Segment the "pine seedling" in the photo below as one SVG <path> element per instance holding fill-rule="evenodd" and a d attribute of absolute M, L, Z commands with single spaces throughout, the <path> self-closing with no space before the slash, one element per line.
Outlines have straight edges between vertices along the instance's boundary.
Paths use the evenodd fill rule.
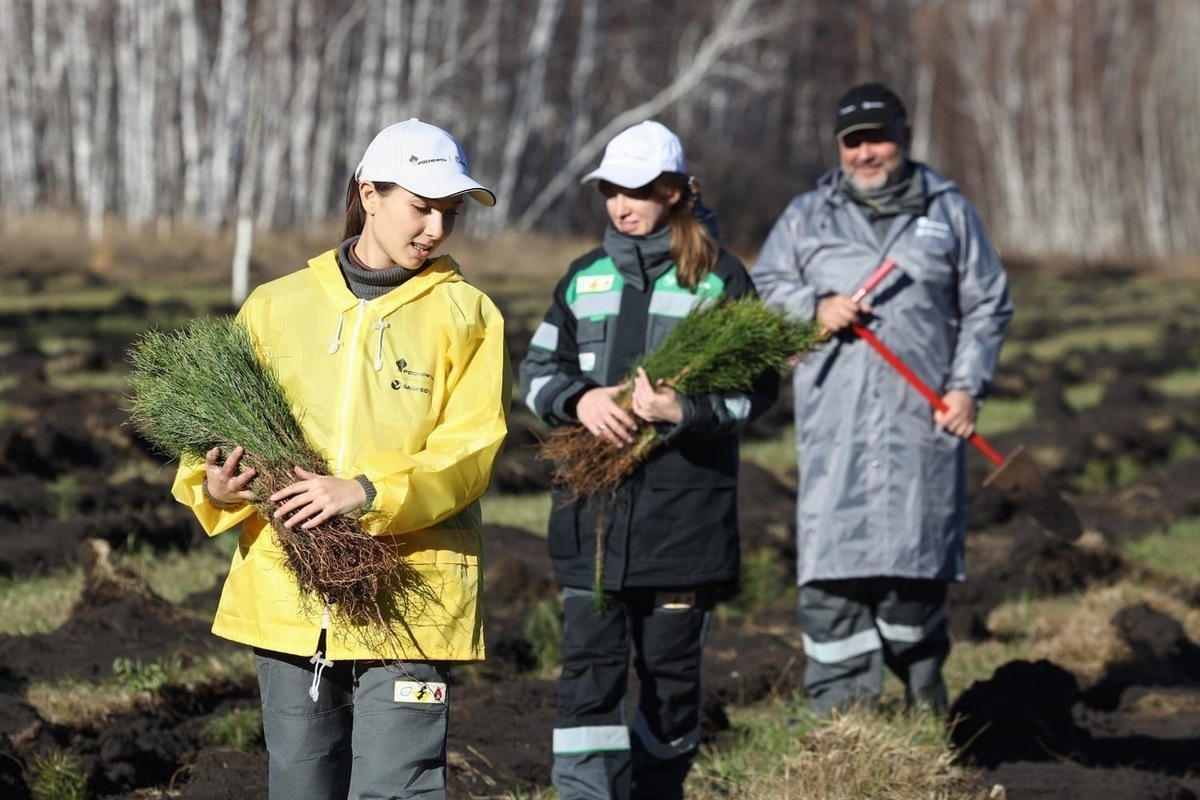
<path fill-rule="evenodd" d="M 615 400 L 627 411 L 630 407 L 632 381 L 639 367 L 644 368 L 652 384 L 665 383 L 686 396 L 751 388 L 760 375 L 769 370 L 782 371 L 798 357 L 826 340 L 816 322 L 789 319 L 783 312 L 770 309 L 755 297 L 702 304 L 683 318 L 659 348 L 639 359 L 627 376 L 626 388 Z M 633 446 L 618 449 L 580 425 L 554 428 L 541 445 L 537 458 L 553 462 L 552 480 L 567 489 L 569 502 L 613 493 L 663 442 L 656 425 L 643 425 Z M 594 586 L 598 608 L 603 602 L 603 514 L 597 523 Z"/>
<path fill-rule="evenodd" d="M 815 323 L 790 319 L 752 297 L 702 305 L 682 320 L 657 350 L 640 358 L 628 375 L 626 383 L 630 386 L 639 366 L 645 369 L 652 384 L 660 380 L 685 396 L 751 388 L 762 372 L 785 369 L 790 361 L 823 341 Z M 612 490 L 635 471 L 662 442 L 656 425 L 643 425 L 635 445 L 618 450 L 580 425 L 559 427 L 551 431 L 539 449 L 538 459 L 553 462 L 552 480 L 568 489 L 571 501 L 591 497 Z M 617 397 L 617 402 L 628 410 L 632 391 L 629 387 Z"/>
<path fill-rule="evenodd" d="M 251 505 L 269 523 L 306 604 L 329 604 L 333 614 L 342 618 L 373 649 L 382 648 L 395 635 L 386 621 L 404 610 L 386 607 L 398 593 L 406 605 L 429 594 L 414 571 L 398 558 L 392 546 L 364 531 L 356 519 L 340 515 L 310 529 L 288 528 L 273 516 L 277 505 L 268 500 L 273 493 L 295 482 L 295 465 L 318 474 L 330 474 L 325 457 L 311 446 L 272 365 L 261 358 L 248 331 L 233 318 L 200 319 L 173 333 L 150 331 L 143 334 L 130 351 L 132 396 L 128 398 L 129 419 L 158 450 L 173 458 L 201 461 L 214 446 L 227 453 L 240 444 L 245 450 L 241 466 L 256 469 L 257 475 L 249 487 L 256 495 Z"/>

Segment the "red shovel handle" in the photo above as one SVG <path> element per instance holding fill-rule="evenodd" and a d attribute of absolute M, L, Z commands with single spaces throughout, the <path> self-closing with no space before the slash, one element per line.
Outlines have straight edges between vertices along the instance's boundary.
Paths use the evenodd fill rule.
<path fill-rule="evenodd" d="M 937 410 L 944 412 L 949 409 L 941 398 L 892 351 L 877 338 L 870 330 L 858 323 L 854 323 L 850 326 L 854 333 L 864 340 L 898 372 Z M 1000 467 L 1006 459 L 998 452 L 978 433 L 973 433 L 967 440 L 976 447 L 994 464 Z"/>
<path fill-rule="evenodd" d="M 860 301 L 896 266 L 895 261 L 891 259 L 887 259 L 873 272 L 856 292 L 850 297 L 856 303 Z"/>

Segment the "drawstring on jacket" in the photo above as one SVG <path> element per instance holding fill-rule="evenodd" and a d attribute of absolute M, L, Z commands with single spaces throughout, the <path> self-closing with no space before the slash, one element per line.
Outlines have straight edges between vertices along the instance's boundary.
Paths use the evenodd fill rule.
<path fill-rule="evenodd" d="M 383 321 L 377 321 L 372 326 L 377 333 L 376 354 L 373 367 L 376 372 L 381 371 L 383 367 L 383 349 L 384 331 L 390 327 L 390 323 Z M 339 313 L 336 331 L 328 346 L 328 352 L 331 356 L 338 352 L 342 344 L 341 338 L 344 328 L 345 312 Z"/>
<path fill-rule="evenodd" d="M 375 322 L 373 326 L 378 333 L 376 358 L 374 364 L 375 371 L 381 371 L 383 367 L 383 345 L 384 331 L 390 327 L 390 323 L 383 321 Z"/>
<path fill-rule="evenodd" d="M 343 329 L 345 316 L 344 312 L 339 314 L 337 328 L 334 336 L 329 343 L 328 352 L 331 355 L 336 354 L 341 346 L 341 337 Z"/>

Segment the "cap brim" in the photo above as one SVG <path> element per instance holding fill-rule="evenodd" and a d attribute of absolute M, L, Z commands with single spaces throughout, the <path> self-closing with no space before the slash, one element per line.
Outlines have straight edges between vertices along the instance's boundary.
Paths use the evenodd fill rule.
<path fill-rule="evenodd" d="M 433 199 L 439 199 L 467 194 L 482 205 L 488 207 L 495 206 L 496 200 L 494 193 L 468 176 L 457 172 L 435 174 L 425 174 L 415 178 L 405 177 L 394 182 L 416 195 Z"/>
<path fill-rule="evenodd" d="M 887 124 L 878 122 L 864 122 L 850 125 L 838 131 L 835 135 L 838 139 L 849 133 L 862 130 L 881 130 L 889 127 Z"/>
<path fill-rule="evenodd" d="M 486 207 L 493 207 L 496 203 L 496 197 L 490 190 L 481 186 L 477 188 L 466 192 L 469 196 L 477 202 Z"/>
<path fill-rule="evenodd" d="M 602 180 L 627 189 L 635 189 L 648 185 L 663 173 L 654 169 L 639 165 L 600 164 L 601 166 L 584 176 L 580 182 L 585 183 L 597 180 Z"/>

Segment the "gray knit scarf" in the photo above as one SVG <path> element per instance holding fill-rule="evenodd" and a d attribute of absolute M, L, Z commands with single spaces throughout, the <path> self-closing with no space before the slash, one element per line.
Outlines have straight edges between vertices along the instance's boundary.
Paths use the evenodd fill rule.
<path fill-rule="evenodd" d="M 604 233 L 603 247 L 632 285 L 639 290 L 645 290 L 649 283 L 664 273 L 674 261 L 670 251 L 671 233 L 669 225 L 664 225 L 662 229 L 646 236 L 631 236 L 621 233 L 609 224 Z"/>
<path fill-rule="evenodd" d="M 409 270 L 399 266 L 378 270 L 370 268 L 361 261 L 354 252 L 353 247 L 360 237 L 354 236 L 342 242 L 338 249 L 338 263 L 348 287 L 358 299 L 371 300 L 382 296 L 403 283 L 420 272 L 423 267 L 416 270 Z"/>
<path fill-rule="evenodd" d="M 901 179 L 878 190 L 867 192 L 861 191 L 850 182 L 844 172 L 839 173 L 837 191 L 858 206 L 872 227 L 880 243 L 885 239 L 894 217 L 905 214 L 916 216 L 923 214 L 927 204 L 924 178 L 910 161 Z"/>

